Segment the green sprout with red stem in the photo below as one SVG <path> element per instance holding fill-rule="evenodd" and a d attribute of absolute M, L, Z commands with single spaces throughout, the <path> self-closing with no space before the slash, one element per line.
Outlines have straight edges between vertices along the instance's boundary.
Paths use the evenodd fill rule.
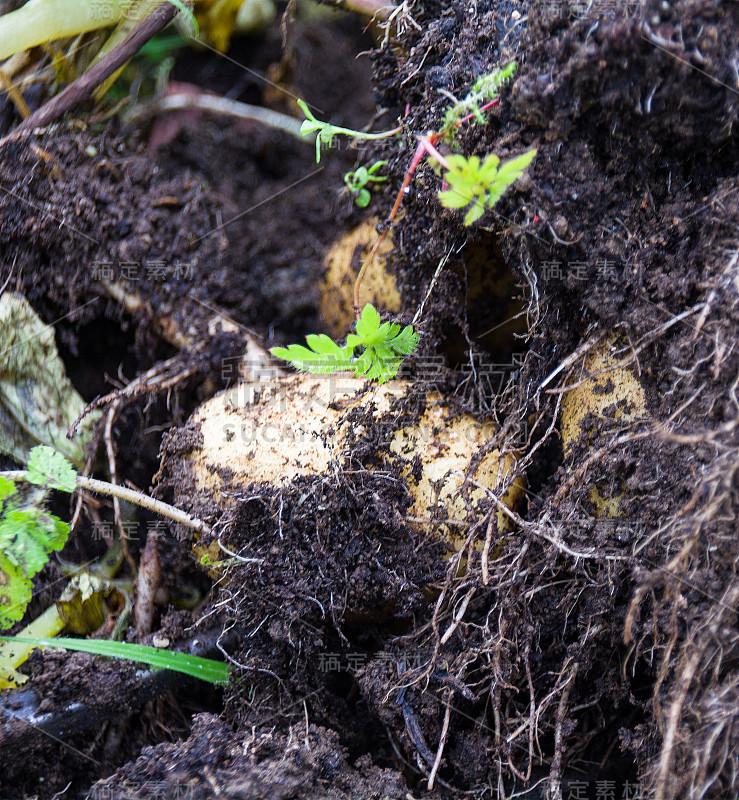
<path fill-rule="evenodd" d="M 447 112 L 441 129 L 421 137 L 385 225 L 384 229 L 358 273 L 354 291 L 355 314 L 359 319 L 360 311 L 359 292 L 363 278 L 392 225 L 417 167 L 426 155 L 447 170 L 444 179 L 451 187 L 438 193 L 441 204 L 449 208 L 460 208 L 471 205 L 464 221 L 468 226 L 483 214 L 486 206 L 491 207 L 498 201 L 508 187 L 520 176 L 536 155 L 537 150 L 531 150 L 501 165 L 498 157 L 491 153 L 481 162 L 475 155 L 469 158 L 456 154 L 444 158 L 435 147 L 439 140 L 451 141 L 455 130 L 469 120 L 484 121 L 483 113 L 499 103 L 498 90 L 510 80 L 515 70 L 515 62 L 510 62 L 507 66 L 480 77 L 464 99 L 456 102 Z"/>
<path fill-rule="evenodd" d="M 416 149 L 384 228 L 358 273 L 354 288 L 355 332 L 350 334 L 342 347 L 324 334 L 306 336 L 307 347 L 300 345 L 270 349 L 273 355 L 287 361 L 300 370 L 317 374 L 353 371 L 355 375 L 382 383 L 396 376 L 404 359 L 410 355 L 418 344 L 419 337 L 412 327 L 381 321 L 381 316 L 371 304 L 360 307 L 359 293 L 363 277 L 390 230 L 416 169 L 426 155 L 446 170 L 444 180 L 447 187 L 438 192 L 440 201 L 447 208 L 469 207 L 463 223 L 468 225 L 480 218 L 486 209 L 493 207 L 511 184 L 520 177 L 536 155 L 536 150 L 531 150 L 501 164 L 496 154 L 489 154 L 481 161 L 479 157 L 454 154 L 445 157 L 435 147 L 442 139 L 453 144 L 455 131 L 469 119 L 484 123 L 484 113 L 499 102 L 498 91 L 513 75 L 515 63 L 511 61 L 507 66 L 480 77 L 463 100 L 456 100 L 447 112 L 440 130 L 420 136 Z M 400 127 L 387 132 L 369 134 L 342 128 L 317 120 L 302 100 L 298 102 L 306 117 L 300 128 L 303 135 L 316 134 L 316 161 L 320 160 L 321 145 L 331 146 L 334 135 L 339 134 L 368 139 L 388 138 L 400 132 Z"/>

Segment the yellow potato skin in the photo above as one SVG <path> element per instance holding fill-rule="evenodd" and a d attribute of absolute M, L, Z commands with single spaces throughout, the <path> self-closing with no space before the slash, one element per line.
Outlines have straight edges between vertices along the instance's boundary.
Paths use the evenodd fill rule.
<path fill-rule="evenodd" d="M 280 486 L 299 476 L 324 474 L 348 454 L 348 433 L 362 434 L 350 421 L 349 411 L 360 405 L 373 405 L 373 418 L 389 413 L 392 398 L 404 396 L 410 388 L 408 381 L 391 381 L 362 394 L 366 382 L 360 379 L 340 376 L 291 375 L 260 384 L 243 383 L 212 398 L 196 411 L 194 421 L 200 423 L 201 443 L 186 456 L 198 490 L 207 492 L 222 504 L 233 502 L 226 492 L 220 469 L 227 468 L 234 484 L 265 483 Z M 453 550 L 461 546 L 470 523 L 487 493 L 475 485 L 462 492 L 465 474 L 511 505 L 524 489 L 520 478 L 507 488 L 516 460 L 510 453 L 502 459 L 497 449 L 485 455 L 475 469 L 470 468 L 474 458 L 496 430 L 492 422 L 482 423 L 467 415 L 456 417 L 437 392 L 426 397 L 426 409 L 417 424 L 396 430 L 382 458 L 398 462 L 414 501 L 408 513 L 412 525 L 442 537 Z M 510 529 L 508 517 L 497 511 L 498 531 L 502 534 Z M 355 400 L 349 407 L 344 401 Z"/>
<path fill-rule="evenodd" d="M 612 366 L 624 357 L 614 355 L 620 343 L 613 337 L 609 337 L 585 358 L 585 374 L 592 374 L 606 370 L 601 374 L 580 382 L 582 378 L 576 378 L 571 382 L 580 384 L 564 395 L 561 408 L 561 434 L 565 460 L 571 460 L 575 446 L 586 433 L 585 418 L 590 414 L 601 419 L 601 426 L 590 417 L 590 426 L 608 428 L 616 422 L 628 422 L 648 417 L 645 391 L 631 366 Z M 599 518 L 615 518 L 621 516 L 620 501 L 624 495 L 623 491 L 612 497 L 604 497 L 594 484 L 589 491 L 589 497 L 593 505 L 595 516 Z"/>
<path fill-rule="evenodd" d="M 584 433 L 583 420 L 589 413 L 602 418 L 604 427 L 615 421 L 628 422 L 648 416 L 645 392 L 635 373 L 629 365 L 609 369 L 617 359 L 612 355 L 617 350 L 615 339 L 609 338 L 585 358 L 585 374 L 592 374 L 604 370 L 608 371 L 586 380 L 572 390 L 565 393 L 561 404 L 561 434 L 565 458 L 570 456 L 574 446 Z M 581 379 L 577 378 L 571 382 L 579 383 Z"/>
<path fill-rule="evenodd" d="M 378 218 L 370 218 L 338 239 L 327 252 L 324 261 L 326 271 L 318 308 L 330 334 L 333 338 L 342 338 L 347 335 L 355 319 L 354 306 L 354 286 L 358 272 L 379 235 L 376 230 Z M 364 276 L 360 290 L 360 306 L 371 303 L 374 307 L 394 314 L 401 310 L 401 299 L 394 276 L 387 270 L 388 257 L 394 248 L 391 231 L 386 238 Z"/>

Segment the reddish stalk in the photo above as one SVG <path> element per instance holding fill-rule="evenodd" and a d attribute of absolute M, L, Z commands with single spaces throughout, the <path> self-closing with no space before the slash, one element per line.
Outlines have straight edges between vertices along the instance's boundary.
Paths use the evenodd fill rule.
<path fill-rule="evenodd" d="M 425 155 L 429 155 L 444 167 L 449 168 L 448 162 L 438 151 L 435 146 L 436 142 L 447 134 L 447 129 L 436 132 L 430 132 L 425 136 L 419 137 L 419 142 L 398 193 L 390 213 L 386 220 L 384 229 L 363 264 L 356 278 L 354 290 L 354 304 L 355 316 L 359 320 L 361 312 L 359 294 L 362 281 L 367 270 L 385 239 L 395 219 L 403 199 L 404 195 L 408 193 L 411 180 L 416 169 Z M 497 97 L 480 107 L 478 113 L 488 110 L 500 101 Z M 454 127 L 458 127 L 476 116 L 474 111 L 456 122 Z"/>

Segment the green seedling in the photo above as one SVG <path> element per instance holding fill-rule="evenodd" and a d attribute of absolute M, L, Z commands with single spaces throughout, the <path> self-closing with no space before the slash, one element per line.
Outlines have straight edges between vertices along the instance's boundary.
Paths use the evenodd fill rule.
<path fill-rule="evenodd" d="M 481 107 L 480 103 L 490 103 L 498 97 L 501 88 L 511 80 L 516 68 L 515 62 L 511 62 L 504 67 L 496 69 L 489 73 L 481 76 L 477 79 L 464 99 L 460 101 L 450 94 L 442 90 L 442 92 L 453 101 L 453 105 L 446 112 L 443 125 L 439 135 L 443 138 L 450 140 L 460 124 L 467 119 L 473 118 L 478 124 L 483 124 L 485 120 L 483 112 L 489 106 Z"/>
<path fill-rule="evenodd" d="M 418 344 L 419 336 L 409 324 L 403 328 L 397 323 L 381 322 L 380 314 L 371 304 L 367 304 L 355 324 L 355 333 L 349 335 L 344 346 L 340 346 L 325 334 L 311 334 L 306 337 L 307 347 L 295 344 L 285 348 L 276 347 L 270 350 L 273 355 L 290 363 L 299 370 L 316 374 L 329 374 L 346 371 L 353 371 L 356 377 L 363 377 L 383 383 L 396 376 L 404 359 L 411 354 Z M 360 347 L 359 355 L 354 355 Z"/>
<path fill-rule="evenodd" d="M 300 131 L 301 135 L 306 136 L 316 133 L 315 145 L 316 149 L 316 162 L 320 163 L 320 155 L 322 147 L 331 148 L 334 136 L 340 134 L 353 138 L 369 140 L 387 138 L 399 133 L 402 129 L 401 125 L 392 130 L 375 133 L 367 133 L 332 125 L 331 123 L 321 121 L 315 118 L 308 106 L 303 100 L 297 100 L 298 105 L 304 114 L 306 118 L 301 125 Z"/>
<path fill-rule="evenodd" d="M 500 160 L 495 154 L 490 154 L 481 162 L 477 156 L 466 157 L 456 154 L 447 156 L 445 160 L 446 171 L 444 178 L 451 188 L 439 192 L 438 196 L 443 206 L 455 209 L 471 205 L 464 219 L 464 224 L 469 225 L 481 217 L 486 207 L 492 208 L 502 196 L 508 187 L 520 177 L 536 155 L 537 150 L 530 150 L 505 162 L 501 167 Z"/>
<path fill-rule="evenodd" d="M 122 642 L 92 639 L 13 637 L 0 637 L 0 641 L 5 641 L 11 644 L 16 643 L 33 647 L 59 648 L 68 650 L 79 651 L 102 656 L 129 660 L 144 663 L 156 669 L 165 669 L 182 673 L 215 684 L 225 684 L 228 680 L 228 668 L 226 664 L 214 660 L 159 648 Z"/>
<path fill-rule="evenodd" d="M 365 187 L 368 184 L 383 182 L 389 179 L 385 176 L 377 176 L 376 172 L 382 167 L 388 164 L 384 159 L 376 162 L 368 168 L 361 166 L 355 171 L 346 173 L 344 177 L 344 181 L 354 199 L 354 203 L 361 208 L 367 207 L 371 198 L 370 190 Z"/>
<path fill-rule="evenodd" d="M 452 189 L 439 191 L 441 202 L 448 207 L 462 207 L 471 203 L 472 207 L 465 218 L 465 224 L 469 225 L 481 216 L 486 207 L 492 207 L 502 195 L 505 190 L 520 174 L 536 154 L 535 150 L 529 151 L 521 156 L 508 162 L 498 171 L 499 161 L 488 156 L 483 163 L 484 170 L 481 175 L 479 159 L 475 162 L 462 156 L 451 162 L 436 151 L 435 144 L 441 139 L 453 144 L 453 133 L 464 123 L 473 119 L 478 122 L 484 122 L 483 113 L 499 102 L 498 94 L 502 86 L 510 80 L 515 70 L 515 62 L 511 62 L 506 66 L 479 77 L 466 97 L 460 101 L 450 95 L 455 104 L 446 112 L 444 123 L 440 130 L 421 136 L 384 228 L 358 273 L 354 291 L 355 312 L 359 315 L 359 291 L 363 277 L 385 239 L 397 214 L 405 194 L 409 192 L 413 173 L 426 155 L 448 169 L 445 178 Z M 526 163 L 513 178 L 514 170 L 525 161 Z"/>
<path fill-rule="evenodd" d="M 48 492 L 53 489 L 70 493 L 80 488 L 123 499 L 202 532 L 210 530 L 206 524 L 182 511 L 134 490 L 79 475 L 64 457 L 51 447 L 40 445 L 31 449 L 26 470 L 0 472 L 0 628 L 7 628 L 22 618 L 31 596 L 32 580 L 48 561 L 51 553 L 63 549 L 70 531 L 69 525 L 46 511 L 44 505 Z M 20 491 L 15 483 L 22 481 L 29 485 Z"/>

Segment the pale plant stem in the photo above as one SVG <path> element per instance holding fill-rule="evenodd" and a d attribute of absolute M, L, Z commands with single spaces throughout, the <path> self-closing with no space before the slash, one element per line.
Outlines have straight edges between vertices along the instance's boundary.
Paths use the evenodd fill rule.
<path fill-rule="evenodd" d="M 76 476 L 76 488 L 118 498 L 134 504 L 189 527 L 202 533 L 208 533 L 212 530 L 206 523 L 168 504 L 153 498 L 141 492 L 95 479 L 81 476 Z M 0 476 L 12 481 L 26 480 L 26 470 L 0 472 Z"/>

